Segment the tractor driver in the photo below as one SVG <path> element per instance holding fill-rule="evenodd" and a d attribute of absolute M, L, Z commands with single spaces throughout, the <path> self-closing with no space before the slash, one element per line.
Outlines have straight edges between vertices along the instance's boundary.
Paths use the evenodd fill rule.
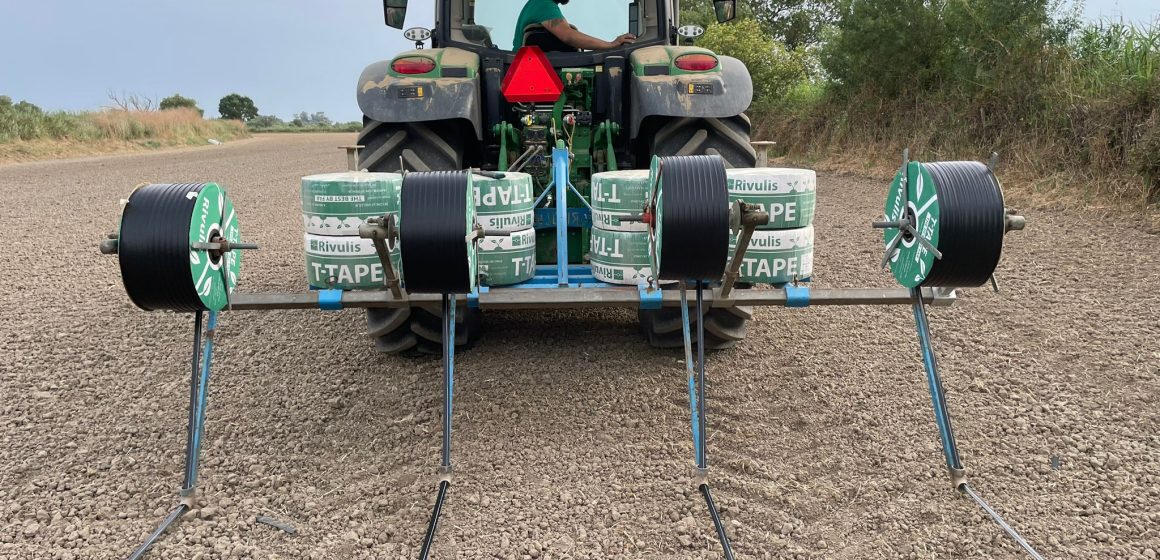
<path fill-rule="evenodd" d="M 558 51 L 573 52 L 583 49 L 592 50 L 611 49 L 636 41 L 636 36 L 630 33 L 622 34 L 610 42 L 585 34 L 567 22 L 558 6 L 562 4 L 567 4 L 570 0 L 528 0 L 518 16 L 513 43 L 513 49 L 518 49 L 526 44 L 538 46 L 546 51 Z"/>

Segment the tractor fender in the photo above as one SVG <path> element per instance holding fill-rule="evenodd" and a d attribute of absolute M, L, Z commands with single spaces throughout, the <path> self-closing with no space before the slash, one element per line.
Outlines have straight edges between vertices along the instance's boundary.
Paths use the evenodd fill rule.
<path fill-rule="evenodd" d="M 751 76 L 744 64 L 736 58 L 719 55 L 720 72 L 673 75 L 632 75 L 630 89 L 630 137 L 635 139 L 638 135 L 641 124 L 647 117 L 658 116 L 712 118 L 724 118 L 739 115 L 748 109 L 752 100 L 753 88 Z M 703 91 L 711 87 L 711 93 L 690 93 L 694 91 Z"/>
<path fill-rule="evenodd" d="M 445 49 L 426 49 L 401 53 L 393 59 L 376 62 L 366 67 L 360 76 L 357 88 L 358 105 L 365 116 L 381 122 L 394 123 L 463 119 L 471 123 L 477 139 L 482 139 L 482 122 L 478 73 L 479 56 L 467 51 L 449 48 Z M 393 71 L 392 64 L 398 58 L 417 55 L 435 58 L 439 64 L 433 72 L 419 76 L 405 76 Z M 449 77 L 442 74 L 451 73 L 452 68 L 462 76 Z"/>

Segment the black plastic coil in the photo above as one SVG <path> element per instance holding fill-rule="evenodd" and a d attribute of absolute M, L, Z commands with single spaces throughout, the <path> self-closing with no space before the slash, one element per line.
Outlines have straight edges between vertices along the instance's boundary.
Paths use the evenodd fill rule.
<path fill-rule="evenodd" d="M 938 249 L 943 253 L 942 259 L 935 260 L 922 285 L 948 287 L 976 287 L 988 282 L 999 262 L 1005 230 L 1005 209 L 1000 184 L 989 168 L 982 163 L 969 161 L 927 163 L 923 165 L 934 180 L 940 212 Z"/>
<path fill-rule="evenodd" d="M 461 171 L 437 171 L 433 172 L 412 172 L 405 175 L 402 185 L 400 212 L 400 248 L 405 288 L 412 293 L 461 294 L 471 292 L 471 277 L 474 271 L 470 270 L 467 236 L 468 174 Z"/>
<path fill-rule="evenodd" d="M 728 259 L 729 233 L 729 205 L 725 167 L 721 156 L 711 155 L 666 157 L 660 158 L 661 195 L 663 199 L 660 252 L 660 268 L 656 277 L 671 280 L 713 281 L 722 278 Z"/>
<path fill-rule="evenodd" d="M 131 194 L 123 210 L 118 241 L 118 254 L 123 283 L 131 302 L 145 310 L 169 310 L 183 312 L 207 310 L 197 293 L 190 265 L 190 224 L 196 205 L 196 197 L 187 196 L 192 192 L 200 192 L 205 183 L 187 183 L 183 184 L 156 184 L 140 187 Z"/>

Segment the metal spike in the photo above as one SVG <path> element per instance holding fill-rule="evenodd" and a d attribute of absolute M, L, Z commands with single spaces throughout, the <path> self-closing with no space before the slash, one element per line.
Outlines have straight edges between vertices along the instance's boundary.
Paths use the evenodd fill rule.
<path fill-rule="evenodd" d="M 902 239 L 902 233 L 900 230 L 887 246 L 885 255 L 881 263 L 881 269 L 887 269 L 889 262 L 893 257 L 894 253 Z"/>
<path fill-rule="evenodd" d="M 1044 560 L 1042 556 L 1012 527 L 978 495 L 973 490 L 968 484 L 965 483 L 960 486 L 961 491 L 963 492 L 978 504 L 993 520 L 1035 560 Z"/>
<path fill-rule="evenodd" d="M 917 240 L 920 244 L 934 255 L 936 259 L 942 259 L 943 255 L 930 241 L 918 234 L 916 230 L 908 223 L 903 226 L 903 228 L 906 232 L 910 233 L 913 238 Z"/>

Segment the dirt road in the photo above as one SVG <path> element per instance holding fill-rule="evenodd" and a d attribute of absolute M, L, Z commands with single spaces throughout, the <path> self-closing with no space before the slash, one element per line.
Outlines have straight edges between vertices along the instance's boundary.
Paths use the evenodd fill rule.
<path fill-rule="evenodd" d="M 300 175 L 344 168 L 346 135 L 285 135 L 201 150 L 0 167 L 0 217 L 7 240 L 0 259 L 9 281 L 0 304 L 0 558 L 123 558 L 175 503 L 181 478 L 191 317 L 138 311 L 124 296 L 115 259 L 97 254 L 96 242 L 115 226 L 119 200 L 139 181 L 222 181 L 241 212 L 243 235 L 264 248 L 245 257 L 245 291 L 305 290 L 297 193 Z M 932 327 L 963 458 L 977 489 L 1050 558 L 1156 558 L 1160 540 L 1160 238 L 1074 213 L 1028 211 L 1029 229 L 1009 237 L 998 277 L 1004 292 L 970 289 L 953 308 L 932 310 Z M 652 350 L 639 338 L 634 312 L 488 313 L 483 343 L 457 357 L 455 479 L 437 543 L 437 558 L 720 558 L 709 518 L 691 483 L 691 454 L 684 372 L 679 353 Z M 716 491 L 740 558 L 1022 558 L 1021 553 L 970 501 L 953 492 L 946 476 L 908 308 L 816 308 L 760 310 L 743 345 L 710 357 L 709 457 Z M 379 356 L 365 338 L 361 312 L 225 313 L 220 325 L 202 473 L 202 507 L 158 544 L 152 558 L 414 558 L 429 515 L 439 443 L 440 362 Z M 881 211 L 886 179 L 822 175 L 814 279 L 822 287 L 891 286 L 888 276 L 876 270 L 882 241 L 866 224 Z M 258 515 L 296 526 L 294 535 L 255 522 Z"/>

